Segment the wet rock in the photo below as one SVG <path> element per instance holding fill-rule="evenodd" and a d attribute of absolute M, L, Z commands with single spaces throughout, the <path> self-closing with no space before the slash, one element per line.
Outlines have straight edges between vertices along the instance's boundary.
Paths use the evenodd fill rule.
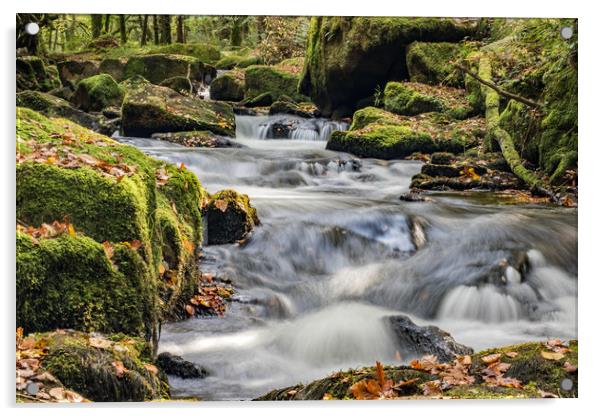
<path fill-rule="evenodd" d="M 259 220 L 255 208 L 251 206 L 248 195 L 240 194 L 233 190 L 227 189 L 212 195 L 211 199 L 204 209 L 205 216 L 207 217 L 208 239 L 208 244 L 224 244 L 233 243 L 243 239 L 252 230 L 254 226 L 259 224 Z"/>
<path fill-rule="evenodd" d="M 180 356 L 175 355 L 168 352 L 163 352 L 157 356 L 156 363 L 166 374 L 179 377 L 186 379 L 193 378 L 203 378 L 207 375 L 207 371 L 193 363 L 185 360 Z"/>
<path fill-rule="evenodd" d="M 195 97 L 184 96 L 169 88 L 155 85 L 140 77 L 135 77 L 123 82 L 122 85 L 127 91 L 122 107 L 122 129 L 124 134 L 130 136 L 149 137 L 154 133 L 189 131 L 209 131 L 219 135 L 234 136 L 235 130 L 235 122 L 232 107 L 224 103 L 202 100 Z"/>
<path fill-rule="evenodd" d="M 433 199 L 424 196 L 417 192 L 413 191 L 410 191 L 400 195 L 399 199 L 403 201 L 410 202 L 425 202 L 430 201 Z"/>
<path fill-rule="evenodd" d="M 245 99 L 246 100 L 241 101 L 241 104 L 247 107 L 260 107 L 269 106 L 273 103 L 274 99 L 272 93 L 266 92 L 258 95 L 254 97 Z"/>
<path fill-rule="evenodd" d="M 402 357 L 420 357 L 424 355 L 435 355 L 441 361 L 450 361 L 457 355 L 473 354 L 473 349 L 467 346 L 457 343 L 450 334 L 435 326 L 417 326 L 409 317 L 402 315 L 387 317 L 392 330 L 396 337 Z"/>
<path fill-rule="evenodd" d="M 319 115 L 319 111 L 317 109 L 313 104 L 309 103 L 304 105 L 300 104 L 297 104 L 294 102 L 286 100 L 282 100 L 282 96 L 278 101 L 274 102 L 270 107 L 269 113 L 270 115 L 277 114 L 289 114 L 294 115 L 305 118 L 313 118 Z"/>
<path fill-rule="evenodd" d="M 430 163 L 424 164 L 421 169 L 421 172 L 426 175 L 433 176 L 456 177 L 460 176 L 461 172 L 461 169 L 457 167 L 449 165 L 442 165 Z"/>
<path fill-rule="evenodd" d="M 229 138 L 218 136 L 206 131 L 193 131 L 189 132 L 165 133 L 158 133 L 151 135 L 151 138 L 159 140 L 167 141 L 189 147 L 225 148 L 240 148 L 244 146 Z"/>
<path fill-rule="evenodd" d="M 425 246 L 427 242 L 427 236 L 425 230 L 426 226 L 428 225 L 426 220 L 424 218 L 413 216 L 408 218 L 408 228 L 410 229 L 411 239 L 416 251 Z"/>

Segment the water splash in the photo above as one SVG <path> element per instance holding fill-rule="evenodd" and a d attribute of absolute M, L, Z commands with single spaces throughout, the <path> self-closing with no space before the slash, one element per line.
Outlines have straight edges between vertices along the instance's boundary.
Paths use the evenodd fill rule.
<path fill-rule="evenodd" d="M 236 120 L 237 129 L 236 134 L 238 139 L 288 139 L 304 141 L 328 141 L 332 132 L 346 130 L 349 124 L 341 121 L 334 121 L 322 118 L 308 119 L 295 116 L 287 115 L 253 116 L 237 115 Z"/>

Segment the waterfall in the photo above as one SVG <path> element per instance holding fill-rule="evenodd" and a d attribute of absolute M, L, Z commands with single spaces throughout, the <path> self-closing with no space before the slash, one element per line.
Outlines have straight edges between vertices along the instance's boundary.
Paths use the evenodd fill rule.
<path fill-rule="evenodd" d="M 288 115 L 251 116 L 241 115 L 236 116 L 237 134 L 237 138 L 246 139 L 289 139 L 303 141 L 327 141 L 333 131 L 342 131 L 348 129 L 348 123 L 321 118 L 309 119 Z"/>

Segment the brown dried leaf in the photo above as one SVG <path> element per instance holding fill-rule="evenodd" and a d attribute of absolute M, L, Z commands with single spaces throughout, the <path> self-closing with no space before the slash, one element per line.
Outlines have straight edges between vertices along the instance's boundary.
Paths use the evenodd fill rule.
<path fill-rule="evenodd" d="M 128 370 L 124 365 L 122 361 L 113 361 L 112 364 L 115 370 L 115 373 L 118 378 L 122 378 L 127 371 L 128 373 Z"/>
<path fill-rule="evenodd" d="M 549 360 L 557 361 L 562 359 L 563 357 L 564 359 L 564 354 L 559 352 L 543 351 L 541 351 L 541 355 L 544 359 Z"/>
<path fill-rule="evenodd" d="M 492 354 L 482 357 L 481 359 L 484 363 L 489 364 L 493 363 L 499 360 L 501 356 L 501 354 L 497 353 L 496 354 Z"/>
<path fill-rule="evenodd" d="M 227 200 L 220 199 L 214 202 L 215 207 L 219 209 L 220 211 L 224 212 L 227 210 L 229 203 Z"/>

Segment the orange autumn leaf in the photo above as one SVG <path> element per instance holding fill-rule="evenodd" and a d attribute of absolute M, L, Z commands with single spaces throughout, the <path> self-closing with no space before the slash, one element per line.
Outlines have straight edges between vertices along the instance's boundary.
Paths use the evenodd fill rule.
<path fill-rule="evenodd" d="M 195 247 L 193 243 L 186 239 L 184 239 L 183 242 L 183 244 L 186 250 L 191 254 L 195 253 L 194 252 Z"/>
<path fill-rule="evenodd" d="M 227 200 L 220 199 L 216 201 L 215 202 L 214 204 L 216 208 L 217 208 L 221 211 L 224 212 L 227 210 L 229 203 Z"/>
<path fill-rule="evenodd" d="M 104 241 L 102 244 L 104 250 L 109 260 L 111 260 L 113 255 L 113 247 L 109 241 Z"/>
<path fill-rule="evenodd" d="M 122 361 L 113 361 L 112 364 L 115 370 L 115 373 L 118 378 L 122 378 L 127 371 L 128 373 L 128 370 L 124 365 Z"/>
<path fill-rule="evenodd" d="M 195 310 L 193 306 L 191 305 L 187 305 L 186 304 L 185 309 L 189 316 L 193 316 L 195 312 Z"/>

